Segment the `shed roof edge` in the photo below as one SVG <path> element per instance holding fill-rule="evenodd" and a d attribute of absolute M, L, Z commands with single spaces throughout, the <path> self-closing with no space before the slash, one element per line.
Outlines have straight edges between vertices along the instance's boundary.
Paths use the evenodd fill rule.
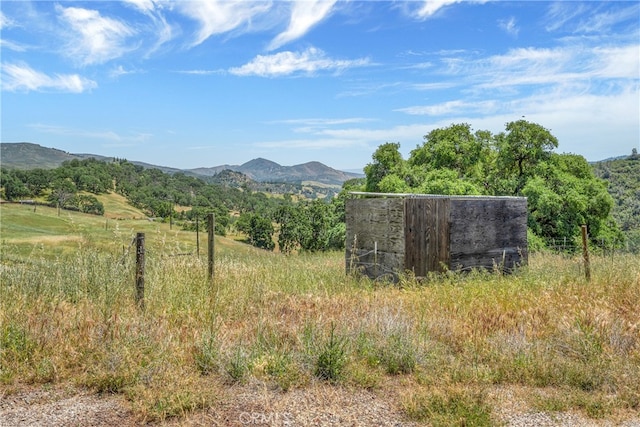
<path fill-rule="evenodd" d="M 500 196 L 478 195 L 447 195 L 427 194 L 405 193 L 388 193 L 366 192 L 353 191 L 348 193 L 348 194 L 356 196 L 363 196 L 375 198 L 381 198 L 385 197 L 394 198 L 438 198 L 461 199 L 499 199 L 522 200 L 527 200 L 527 197 L 511 196 Z"/>

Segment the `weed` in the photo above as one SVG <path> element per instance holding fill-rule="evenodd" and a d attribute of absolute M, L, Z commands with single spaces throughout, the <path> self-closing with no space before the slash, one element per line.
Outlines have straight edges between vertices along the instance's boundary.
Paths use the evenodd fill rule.
<path fill-rule="evenodd" d="M 36 347 L 36 342 L 24 328 L 16 322 L 11 321 L 0 329 L 0 367 L 6 364 L 14 362 L 17 363 L 28 363 L 30 360 Z"/>
<path fill-rule="evenodd" d="M 336 336 L 335 331 L 335 324 L 332 323 L 328 339 L 321 347 L 316 361 L 314 374 L 319 378 L 331 382 L 336 382 L 340 380 L 347 360 L 346 353 L 346 339 Z"/>
<path fill-rule="evenodd" d="M 207 332 L 196 346 L 194 350 L 194 357 L 197 369 L 203 375 L 208 375 L 213 372 L 218 368 L 219 358 L 219 347 L 215 335 Z"/>
<path fill-rule="evenodd" d="M 417 363 L 417 351 L 409 337 L 400 333 L 392 333 L 387 339 L 386 346 L 380 350 L 380 354 L 379 358 L 386 369 L 387 373 L 394 375 L 399 374 L 408 374 L 413 372 Z"/>
<path fill-rule="evenodd" d="M 228 360 L 225 365 L 225 371 L 228 375 L 231 383 L 242 381 L 246 375 L 250 372 L 251 368 L 251 360 L 242 347 L 238 346 L 232 354 Z"/>
<path fill-rule="evenodd" d="M 287 391 L 303 382 L 303 375 L 293 359 L 290 353 L 282 352 L 274 352 L 268 359 L 265 368 L 266 374 L 279 386 L 282 391 Z"/>
<path fill-rule="evenodd" d="M 472 391 L 453 389 L 444 389 L 446 390 L 426 391 L 409 396 L 403 403 L 404 409 L 410 419 L 423 422 L 428 421 L 433 427 L 444 426 L 493 426 L 491 406 L 485 401 L 484 393 L 477 391 Z"/>

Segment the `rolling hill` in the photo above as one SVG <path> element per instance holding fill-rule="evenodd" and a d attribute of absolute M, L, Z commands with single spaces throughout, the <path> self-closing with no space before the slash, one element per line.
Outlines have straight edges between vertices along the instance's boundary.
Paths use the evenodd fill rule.
<path fill-rule="evenodd" d="M 349 179 L 362 177 L 364 175 L 340 171 L 329 167 L 319 162 L 310 162 L 303 164 L 291 166 L 282 166 L 270 160 L 259 158 L 247 162 L 241 165 L 223 165 L 190 169 L 180 169 L 164 166 L 159 166 L 137 161 L 131 161 L 131 163 L 150 168 L 158 169 L 168 173 L 182 172 L 188 175 L 199 177 L 212 177 L 225 170 L 229 170 L 242 173 L 251 179 L 260 182 L 276 182 L 295 183 L 312 182 L 329 185 L 339 186 Z M 64 161 L 76 159 L 95 158 L 106 162 L 112 158 L 94 154 L 72 154 L 53 148 L 44 147 L 33 143 L 22 142 L 20 143 L 0 143 L 1 150 L 0 163 L 3 167 L 23 169 L 42 168 L 50 169 L 60 166 Z"/>

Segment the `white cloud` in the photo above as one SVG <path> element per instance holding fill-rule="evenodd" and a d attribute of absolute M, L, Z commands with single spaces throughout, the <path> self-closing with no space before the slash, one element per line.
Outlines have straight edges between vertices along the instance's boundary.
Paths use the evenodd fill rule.
<path fill-rule="evenodd" d="M 0 38 L 0 47 L 12 50 L 16 52 L 24 52 L 27 50 L 27 46 L 24 44 L 14 42 L 6 39 L 6 35 L 5 37 Z M 8 17 L 0 10 L 0 30 L 6 30 L 15 26 L 16 26 L 15 21 Z"/>
<path fill-rule="evenodd" d="M 601 78 L 615 78 L 634 79 L 637 81 L 640 77 L 640 44 L 635 45 L 605 48 L 595 48 L 593 51 L 595 58 L 594 65 L 591 74 Z"/>
<path fill-rule="evenodd" d="M 456 100 L 432 105 L 414 106 L 393 110 L 413 115 L 441 116 L 445 115 L 460 114 L 464 112 L 467 114 L 472 113 L 477 113 L 481 112 L 485 114 L 496 110 L 498 103 L 490 100 L 488 101 L 470 102 L 459 100 Z"/>
<path fill-rule="evenodd" d="M 349 124 L 368 122 L 372 121 L 374 119 L 358 117 L 354 117 L 352 118 L 315 118 L 295 119 L 291 119 L 268 122 L 271 124 L 294 124 L 298 125 L 303 124 L 311 127 L 320 126 L 329 126 Z"/>
<path fill-rule="evenodd" d="M 35 70 L 25 64 L 2 64 L 2 89 L 10 92 L 23 91 L 54 91 L 80 93 L 98 87 L 96 82 L 82 77 L 76 74 L 57 74 L 50 76 L 46 74 Z"/>
<path fill-rule="evenodd" d="M 140 143 L 149 140 L 153 135 L 148 133 L 135 132 L 129 135 L 124 135 L 112 130 L 90 130 L 47 124 L 38 123 L 30 125 L 30 127 L 40 132 L 50 134 L 74 137 L 86 139 L 97 139 L 111 142 L 107 146 L 111 147 L 130 146 L 136 143 Z"/>
<path fill-rule="evenodd" d="M 488 0 L 422 0 L 419 8 L 415 8 L 411 13 L 415 17 L 422 20 L 426 19 L 434 15 L 441 9 L 447 6 L 452 5 L 458 3 L 466 2 L 473 3 L 483 3 Z M 413 0 L 408 3 L 413 5 Z"/>
<path fill-rule="evenodd" d="M 226 72 L 222 70 L 211 70 L 195 69 L 193 70 L 185 70 L 177 71 L 177 72 L 182 74 L 199 75 L 206 75 L 223 74 Z"/>
<path fill-rule="evenodd" d="M 191 46 L 197 46 L 213 35 L 226 33 L 243 25 L 250 26 L 253 18 L 268 11 L 271 7 L 271 2 L 238 1 L 220 0 L 212 0 L 208 1 L 182 1 L 174 3 L 182 13 L 198 22 L 200 27 Z"/>
<path fill-rule="evenodd" d="M 135 74 L 142 72 L 134 69 L 130 70 L 125 69 L 122 65 L 120 65 L 110 70 L 112 71 L 109 72 L 109 76 L 113 78 L 117 78 L 124 75 Z"/>
<path fill-rule="evenodd" d="M 6 17 L 2 11 L 0 11 L 0 30 L 12 27 L 14 23 L 10 18 Z"/>
<path fill-rule="evenodd" d="M 585 4 L 576 2 L 565 2 L 557 1 L 551 3 L 547 11 L 546 17 L 547 23 L 545 29 L 551 32 L 556 31 L 567 26 L 567 23 L 584 13 L 589 9 Z"/>
<path fill-rule="evenodd" d="M 505 89 L 529 85 L 568 85 L 581 88 L 585 90 L 597 82 L 621 79 L 637 80 L 640 73 L 638 57 L 640 53 L 640 44 L 605 48 L 580 45 L 552 48 L 519 48 L 510 50 L 505 54 L 476 59 L 466 57 L 462 58 L 448 58 L 443 61 L 446 68 L 443 72 L 449 75 L 461 76 L 460 84 L 464 84 L 476 90 L 483 90 L 500 88 Z"/>
<path fill-rule="evenodd" d="M 291 41 L 299 38 L 305 34 L 315 25 L 327 17 L 330 13 L 337 0 L 309 0 L 305 1 L 296 1 L 291 3 L 292 10 L 289 25 L 287 29 L 271 41 L 268 50 L 273 50 L 278 48 Z"/>
<path fill-rule="evenodd" d="M 348 68 L 365 66 L 371 64 L 367 58 L 352 60 L 339 60 L 327 58 L 322 50 L 315 48 L 310 48 L 306 50 L 298 53 L 289 51 L 281 52 L 271 55 L 259 55 L 250 62 L 240 67 L 230 68 L 229 73 L 240 76 L 249 76 L 253 75 L 263 77 L 272 77 L 289 75 L 300 72 L 310 74 L 320 71 L 340 71 Z"/>
<path fill-rule="evenodd" d="M 24 52 L 28 50 L 28 47 L 25 45 L 17 43 L 4 39 L 0 39 L 0 46 L 14 51 L 17 52 Z"/>
<path fill-rule="evenodd" d="M 156 41 L 149 53 L 153 53 L 161 46 L 170 40 L 174 37 L 174 29 L 167 21 L 162 12 L 162 6 L 157 2 L 153 0 L 124 0 L 125 4 L 129 4 L 149 18 L 153 24 Z"/>
<path fill-rule="evenodd" d="M 417 17 L 421 19 L 425 19 L 433 15 L 440 9 L 448 5 L 449 5 L 461 2 L 463 0 L 424 0 L 420 8 L 415 12 Z"/>
<path fill-rule="evenodd" d="M 153 12 L 156 8 L 155 3 L 153 0 L 121 0 L 125 3 L 131 4 L 132 5 L 143 13 L 148 14 L 153 13 Z"/>
<path fill-rule="evenodd" d="M 546 31 L 556 31 L 560 30 L 580 34 L 606 34 L 611 32 L 613 27 L 625 21 L 633 21 L 637 23 L 638 16 L 640 13 L 640 5 L 636 2 L 617 2 L 612 6 L 602 10 L 600 2 L 587 3 L 569 2 L 554 2 L 549 6 L 546 16 L 547 22 Z"/>
<path fill-rule="evenodd" d="M 136 32 L 121 21 L 101 16 L 98 11 L 74 7 L 65 8 L 57 4 L 56 8 L 62 21 L 68 24 L 71 30 L 69 34 L 70 39 L 65 48 L 66 54 L 83 65 L 100 64 L 119 57 L 129 49 L 125 44 L 126 39 Z"/>
<path fill-rule="evenodd" d="M 508 34 L 513 36 L 517 36 L 519 32 L 519 29 L 516 24 L 516 19 L 513 17 L 511 17 L 507 20 L 499 20 L 498 22 L 498 26 Z"/>

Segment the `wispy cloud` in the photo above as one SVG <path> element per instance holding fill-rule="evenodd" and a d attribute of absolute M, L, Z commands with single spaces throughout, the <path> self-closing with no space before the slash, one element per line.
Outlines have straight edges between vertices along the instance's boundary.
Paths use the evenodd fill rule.
<path fill-rule="evenodd" d="M 459 84 L 478 89 L 512 88 L 529 85 L 552 85 L 591 86 L 594 82 L 615 79 L 628 79 L 637 81 L 640 72 L 637 57 L 640 50 L 640 44 L 603 48 L 577 44 L 570 46 L 561 46 L 553 48 L 516 48 L 502 54 L 479 58 L 462 57 L 458 58 L 447 58 L 443 60 L 444 68 L 440 72 L 445 75 L 460 77 Z"/>
<path fill-rule="evenodd" d="M 590 8 L 584 3 L 573 2 L 569 3 L 565 2 L 557 1 L 556 2 L 552 2 L 548 8 L 545 19 L 546 21 L 545 29 L 552 32 L 565 27 L 567 23 L 579 16 Z"/>
<path fill-rule="evenodd" d="M 374 119 L 359 117 L 352 117 L 350 118 L 314 118 L 292 119 L 288 119 L 269 122 L 272 123 L 295 124 L 302 124 L 318 126 L 324 126 L 339 125 L 369 122 Z"/>
<path fill-rule="evenodd" d="M 23 63 L 12 63 L 10 64 L 2 64 L 2 90 L 11 92 L 22 91 L 26 92 L 33 91 L 49 91 L 79 93 L 96 88 L 97 82 L 82 77 L 77 74 L 56 74 L 52 76 L 46 74 L 35 70 L 29 66 Z"/>
<path fill-rule="evenodd" d="M 54 125 L 40 123 L 36 123 L 29 126 L 32 128 L 43 133 L 88 139 L 94 139 L 106 141 L 110 147 L 121 146 L 129 146 L 149 140 L 153 135 L 149 133 L 132 132 L 130 135 L 124 135 L 112 130 L 89 130 L 64 126 Z"/>
<path fill-rule="evenodd" d="M 167 21 L 165 17 L 162 13 L 162 6 L 158 6 L 159 2 L 152 0 L 124 0 L 125 4 L 130 4 L 137 10 L 149 18 L 153 25 L 153 30 L 155 37 L 155 42 L 147 55 L 156 51 L 164 44 L 174 37 L 174 29 Z"/>
<path fill-rule="evenodd" d="M 456 86 L 457 84 L 454 82 L 435 82 L 433 83 L 422 83 L 412 84 L 410 87 L 415 90 L 424 91 L 439 90 L 448 89 Z"/>
<path fill-rule="evenodd" d="M 413 7 L 416 2 L 412 1 L 407 2 L 412 6 L 412 11 L 411 13 L 415 18 L 423 20 L 428 18 L 434 15 L 441 9 L 447 6 L 457 3 L 465 2 L 482 3 L 486 2 L 488 0 L 422 0 L 417 8 Z"/>
<path fill-rule="evenodd" d="M 498 104 L 496 101 L 489 101 L 469 102 L 461 100 L 456 100 L 432 105 L 414 106 L 393 110 L 395 111 L 402 112 L 412 115 L 441 116 L 455 114 L 475 114 L 481 112 L 485 114 L 495 111 Z"/>
<path fill-rule="evenodd" d="M 199 27 L 191 46 L 197 46 L 213 35 L 226 33 L 244 25 L 249 28 L 253 18 L 268 11 L 271 7 L 271 2 L 238 1 L 216 0 L 208 1 L 181 1 L 174 3 L 182 13 L 199 23 Z"/>
<path fill-rule="evenodd" d="M 2 37 L 4 38 L 0 38 L 0 46 L 17 52 L 23 52 L 27 50 L 27 46 L 21 43 L 17 43 L 6 39 L 6 37 Z M 14 20 L 8 17 L 0 10 L 0 30 L 6 30 L 11 28 L 15 26 L 16 24 Z"/>
<path fill-rule="evenodd" d="M 375 119 L 359 117 L 351 117 L 347 118 L 314 118 L 292 119 L 267 122 L 270 124 L 294 125 L 292 131 L 296 133 L 313 133 L 317 134 L 321 133 L 326 129 L 334 127 L 342 127 L 350 125 L 373 122 Z"/>
<path fill-rule="evenodd" d="M 418 143 L 429 130 L 429 126 L 423 123 L 418 124 L 402 125 L 385 128 L 374 128 L 356 127 L 336 129 L 326 129 L 320 132 L 315 132 L 307 138 L 292 139 L 273 141 L 264 141 L 256 143 L 256 146 L 272 149 L 333 149 L 338 148 L 361 147 L 367 151 L 372 152 L 372 148 L 386 141 L 403 141 L 412 144 Z"/>
<path fill-rule="evenodd" d="M 4 39 L 0 39 L 0 46 L 14 51 L 17 52 L 25 52 L 28 50 L 28 46 L 27 46 L 23 44 L 13 42 L 9 40 Z"/>
<path fill-rule="evenodd" d="M 60 20 L 67 24 L 70 30 L 67 34 L 69 39 L 65 49 L 65 54 L 83 65 L 100 64 L 119 57 L 132 48 L 126 46 L 126 39 L 135 34 L 134 30 L 121 21 L 103 16 L 98 11 L 74 7 L 65 7 L 58 5 L 56 7 Z"/>
<path fill-rule="evenodd" d="M 498 22 L 498 26 L 508 34 L 513 36 L 517 36 L 519 32 L 519 28 L 517 26 L 515 17 L 510 17 L 509 19 L 505 20 L 499 20 Z"/>
<path fill-rule="evenodd" d="M 637 2 L 630 2 L 630 6 L 623 2 L 623 6 L 619 9 L 610 9 L 603 12 L 601 11 L 597 11 L 586 16 L 578 23 L 575 29 L 575 33 L 605 33 L 610 32 L 613 27 L 621 22 L 632 20 L 637 21 L 640 15 L 640 4 Z"/>
<path fill-rule="evenodd" d="M 9 18 L 0 11 L 0 30 L 8 28 L 14 25 L 13 20 Z"/>
<path fill-rule="evenodd" d="M 546 14 L 546 30 L 552 32 L 560 30 L 578 34 L 603 33 L 608 33 L 616 25 L 624 21 L 633 20 L 637 21 L 640 10 L 640 5 L 636 2 L 616 2 L 613 7 L 609 7 L 602 11 L 600 2 L 586 2 L 584 3 L 559 1 L 551 3 Z"/>
<path fill-rule="evenodd" d="M 109 76 L 113 78 L 118 78 L 121 76 L 132 74 L 137 74 L 142 72 L 142 71 L 134 69 L 127 70 L 121 65 L 119 65 L 109 71 Z"/>
<path fill-rule="evenodd" d="M 439 10 L 445 6 L 461 2 L 463 0 L 424 0 L 417 10 L 415 10 L 415 16 L 420 19 L 425 19 L 435 14 Z"/>
<path fill-rule="evenodd" d="M 240 67 L 236 67 L 229 69 L 229 73 L 240 76 L 250 76 L 271 77 L 284 76 L 298 73 L 302 73 L 310 75 L 320 71 L 329 71 L 338 72 L 348 68 L 359 67 L 370 65 L 369 58 L 364 58 L 353 60 L 340 60 L 328 58 L 322 50 L 315 48 L 310 48 L 301 52 L 296 52 L 286 51 L 271 55 L 259 55 L 250 62 Z"/>
<path fill-rule="evenodd" d="M 299 38 L 308 32 L 311 28 L 330 15 L 330 13 L 337 0 L 308 0 L 306 1 L 297 1 L 291 3 L 291 15 L 289 24 L 287 29 L 272 40 L 267 50 L 274 50 L 294 40 Z"/>
<path fill-rule="evenodd" d="M 224 70 L 211 70 L 196 69 L 192 70 L 184 70 L 176 71 L 176 72 L 181 74 L 200 75 L 211 75 L 220 74 L 224 74 L 227 72 Z"/>

